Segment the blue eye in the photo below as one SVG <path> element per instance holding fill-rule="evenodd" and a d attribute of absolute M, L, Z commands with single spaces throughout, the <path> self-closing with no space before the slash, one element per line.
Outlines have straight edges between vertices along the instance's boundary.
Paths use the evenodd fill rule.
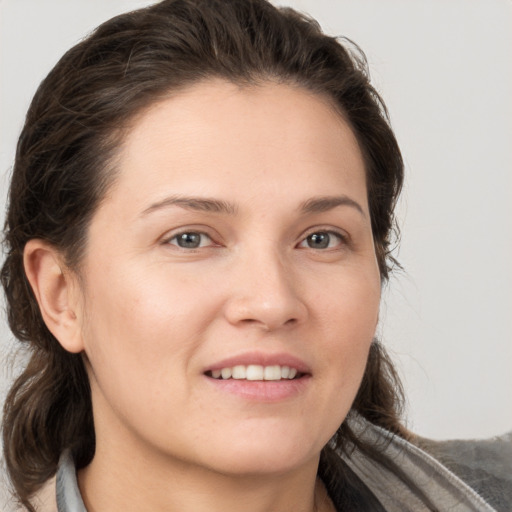
<path fill-rule="evenodd" d="M 301 247 L 306 247 L 314 249 L 328 249 L 336 247 L 340 245 L 343 241 L 343 237 L 335 232 L 323 231 L 312 233 L 305 238 L 299 245 Z"/>
<path fill-rule="evenodd" d="M 169 240 L 169 243 L 185 249 L 194 249 L 206 246 L 211 244 L 211 240 L 209 236 L 204 233 L 196 232 L 184 232 L 180 233 Z"/>

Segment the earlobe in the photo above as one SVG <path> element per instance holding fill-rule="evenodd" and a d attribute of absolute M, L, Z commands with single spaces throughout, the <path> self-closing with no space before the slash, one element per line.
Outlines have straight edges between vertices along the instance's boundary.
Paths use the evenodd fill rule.
<path fill-rule="evenodd" d="M 81 332 L 81 322 L 77 314 L 78 304 L 76 299 L 77 295 L 77 286 L 76 279 L 72 277 L 71 273 L 66 272 L 66 268 L 58 251 L 44 240 L 34 239 L 27 242 L 24 251 L 24 266 L 27 277 L 39 306 L 42 317 L 49 330 L 67 351 L 77 353 L 83 350 L 83 342 Z"/>

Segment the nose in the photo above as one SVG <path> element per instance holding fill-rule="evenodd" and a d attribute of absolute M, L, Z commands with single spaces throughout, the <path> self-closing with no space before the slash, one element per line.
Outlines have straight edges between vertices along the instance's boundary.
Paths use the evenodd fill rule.
<path fill-rule="evenodd" d="M 301 323 L 307 318 L 308 310 L 300 289 L 300 284 L 295 276 L 294 269 L 280 258 L 276 252 L 272 251 L 265 252 L 260 249 L 257 253 L 253 253 L 243 260 L 237 262 L 232 277 L 230 296 L 225 305 L 225 317 L 231 324 L 239 326 L 246 325 L 252 325 L 267 331 L 272 331 Z"/>

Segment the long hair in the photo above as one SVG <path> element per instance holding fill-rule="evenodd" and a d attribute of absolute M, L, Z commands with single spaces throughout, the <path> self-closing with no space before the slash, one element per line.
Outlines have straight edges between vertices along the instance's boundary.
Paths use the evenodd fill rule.
<path fill-rule="evenodd" d="M 166 95 L 210 78 L 221 78 L 241 85 L 272 81 L 296 85 L 330 99 L 353 130 L 364 156 L 372 230 L 382 282 L 386 281 L 393 262 L 390 250 L 394 227 L 394 207 L 403 182 L 403 162 L 382 101 L 370 83 L 364 56 L 352 42 L 324 35 L 315 21 L 289 8 L 278 9 L 265 0 L 165 0 L 153 6 L 118 16 L 99 26 L 92 34 L 66 53 L 41 84 L 32 100 L 17 147 L 5 226 L 5 245 L 7 256 L 0 275 L 6 295 L 8 319 L 12 332 L 31 352 L 30 361 L 9 392 L 4 408 L 3 437 L 5 459 L 12 484 L 20 502 L 32 512 L 29 498 L 55 471 L 61 451 L 71 448 L 78 469 L 87 465 L 94 455 L 95 439 L 89 383 L 81 355 L 66 352 L 46 327 L 23 269 L 23 251 L 28 239 L 42 238 L 60 250 L 70 268 L 79 271 L 91 218 L 116 177 L 113 162 L 123 137 L 135 116 Z M 375 341 L 371 348 L 366 370 L 352 410 L 394 433 L 404 435 L 398 416 L 402 395 L 397 376 L 381 345 Z M 336 435 L 339 448 L 360 443 L 345 422 Z"/>

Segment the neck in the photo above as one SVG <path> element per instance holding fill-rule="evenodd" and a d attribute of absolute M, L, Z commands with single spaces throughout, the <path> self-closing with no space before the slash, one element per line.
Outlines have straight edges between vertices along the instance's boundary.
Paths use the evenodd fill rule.
<path fill-rule="evenodd" d="M 198 512 L 267 512 L 271 510 L 275 512 L 318 512 L 332 509 L 325 489 L 317 477 L 318 458 L 313 459 L 297 469 L 281 474 L 266 474 L 228 475 L 182 462 L 137 456 L 134 452 L 123 454 L 97 446 L 95 457 L 89 466 L 80 471 L 78 475 L 79 486 L 88 512 L 108 512 L 122 510 L 126 512 L 145 510 L 157 512 L 163 511 Z"/>

